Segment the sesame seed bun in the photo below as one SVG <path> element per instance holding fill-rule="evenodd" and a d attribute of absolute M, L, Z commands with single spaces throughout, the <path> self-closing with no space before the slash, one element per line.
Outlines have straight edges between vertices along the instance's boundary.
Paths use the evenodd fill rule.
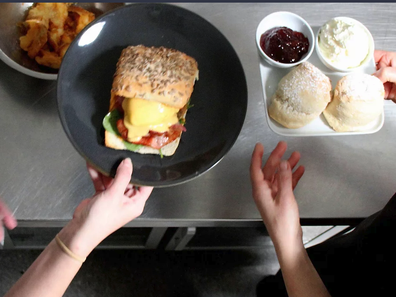
<path fill-rule="evenodd" d="M 198 66 L 195 59 L 179 51 L 162 47 L 157 48 L 153 47 L 146 47 L 141 45 L 127 47 L 123 50 L 118 61 L 111 91 L 110 107 L 109 112 L 116 108 L 116 100 L 117 96 L 128 98 L 138 98 L 161 103 L 171 107 L 180 109 L 178 117 L 184 120 L 187 110 L 186 106 L 192 94 L 195 82 L 198 78 Z M 146 146 L 139 148 L 136 152 L 142 154 L 161 154 L 165 156 L 170 156 L 174 154 L 179 144 L 181 136 L 170 143 L 162 147 L 161 150 Z M 105 130 L 105 146 L 115 149 L 123 150 L 127 150 L 123 138 Z"/>
<path fill-rule="evenodd" d="M 179 51 L 162 47 L 157 48 L 153 47 L 146 47 L 142 45 L 130 46 L 123 50 L 117 64 L 117 69 L 114 78 L 111 93 L 112 100 L 116 96 L 122 96 L 126 98 L 139 98 L 162 103 L 180 109 L 187 104 L 193 91 L 195 81 L 198 77 L 198 66 L 195 59 Z M 111 111 L 115 106 L 110 106 Z"/>

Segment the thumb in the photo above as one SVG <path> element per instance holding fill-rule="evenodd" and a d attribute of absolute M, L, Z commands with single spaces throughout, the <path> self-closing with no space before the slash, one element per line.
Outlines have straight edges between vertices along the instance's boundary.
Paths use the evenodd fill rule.
<path fill-rule="evenodd" d="M 109 188 L 108 187 L 108 191 L 112 194 L 119 195 L 123 195 L 130 181 L 133 169 L 132 162 L 130 158 L 125 158 L 120 164 L 117 169 L 117 171 L 113 182 Z"/>
<path fill-rule="evenodd" d="M 396 68 L 392 67 L 384 67 L 375 72 L 373 75 L 380 79 L 383 83 L 389 82 L 396 83 Z"/>
<path fill-rule="evenodd" d="M 292 173 L 291 168 L 289 162 L 284 160 L 285 161 L 281 161 L 279 168 L 278 181 L 278 185 L 279 189 L 278 193 L 281 198 L 289 196 L 293 192 L 292 187 Z"/>

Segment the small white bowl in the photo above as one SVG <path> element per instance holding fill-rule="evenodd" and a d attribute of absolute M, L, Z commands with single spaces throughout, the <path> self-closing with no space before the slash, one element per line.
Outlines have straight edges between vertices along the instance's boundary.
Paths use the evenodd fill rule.
<path fill-rule="evenodd" d="M 363 24 L 356 20 L 352 18 L 346 17 L 336 17 L 335 20 L 344 20 L 348 22 L 352 22 L 358 25 L 365 31 L 368 36 L 369 40 L 369 51 L 366 57 L 359 66 L 350 68 L 344 68 L 337 66 L 324 56 L 321 51 L 319 45 L 319 37 L 321 30 L 323 26 L 320 27 L 316 35 L 315 41 L 316 45 L 316 52 L 320 60 L 325 66 L 331 70 L 341 72 L 350 72 L 355 71 L 366 66 L 370 61 L 373 58 L 375 45 L 374 44 L 374 40 L 370 32 Z M 332 21 L 330 20 L 324 24 Z"/>
<path fill-rule="evenodd" d="M 296 14 L 284 11 L 281 11 L 270 14 L 263 19 L 259 24 L 256 31 L 256 43 L 259 51 L 262 56 L 266 62 L 273 66 L 281 68 L 288 68 L 293 67 L 305 61 L 310 57 L 314 50 L 315 42 L 314 34 L 311 28 L 307 22 L 302 18 Z M 287 27 L 295 31 L 301 32 L 305 36 L 308 38 L 309 44 L 309 48 L 307 53 L 302 58 L 300 61 L 293 63 L 281 63 L 274 60 L 265 54 L 260 45 L 260 41 L 261 35 L 265 33 L 268 30 L 275 27 Z"/>

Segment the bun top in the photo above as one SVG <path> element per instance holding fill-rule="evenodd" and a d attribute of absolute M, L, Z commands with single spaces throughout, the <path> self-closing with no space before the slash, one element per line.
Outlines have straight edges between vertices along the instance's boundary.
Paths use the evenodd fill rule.
<path fill-rule="evenodd" d="M 316 118 L 322 113 L 331 99 L 331 86 L 330 79 L 315 66 L 308 62 L 304 62 L 291 70 L 288 74 L 281 79 L 279 83 L 268 110 L 270 117 L 285 127 L 293 129 L 303 127 Z"/>
<path fill-rule="evenodd" d="M 337 84 L 334 93 L 334 97 L 332 102 L 328 106 L 324 112 L 326 119 L 332 128 L 336 131 L 342 132 L 351 131 L 358 131 L 378 117 L 383 110 L 384 98 L 385 93 L 383 84 L 377 77 L 363 73 L 354 73 L 343 77 Z"/>
<path fill-rule="evenodd" d="M 115 73 L 111 92 L 113 96 L 122 96 L 128 98 L 139 98 L 162 103 L 180 109 L 187 104 L 193 91 L 195 79 L 198 79 L 198 65 L 194 58 L 174 49 L 170 49 L 163 47 L 146 47 L 141 45 L 127 47 L 123 50 L 117 64 L 117 68 Z"/>

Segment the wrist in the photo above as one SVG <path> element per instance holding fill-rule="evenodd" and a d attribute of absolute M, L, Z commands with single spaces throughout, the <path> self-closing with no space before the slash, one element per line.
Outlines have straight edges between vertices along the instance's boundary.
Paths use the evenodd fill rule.
<path fill-rule="evenodd" d="M 280 241 L 274 242 L 274 244 L 277 256 L 280 263 L 283 262 L 289 262 L 299 257 L 299 255 L 303 252 L 305 252 L 305 248 L 303 243 L 302 238 L 297 237 L 292 240 L 284 241 Z"/>
<path fill-rule="evenodd" d="M 293 225 L 289 224 L 287 228 L 285 225 L 275 228 L 267 228 L 269 234 L 274 244 L 275 248 L 280 251 L 291 252 L 298 247 L 303 246 L 303 240 L 301 224 L 297 223 Z"/>
<path fill-rule="evenodd" d="M 58 236 L 61 241 L 75 254 L 81 257 L 87 257 L 90 253 L 96 246 L 96 245 L 91 244 L 88 236 L 84 234 L 83 227 L 79 224 L 73 219 L 59 232 Z"/>

